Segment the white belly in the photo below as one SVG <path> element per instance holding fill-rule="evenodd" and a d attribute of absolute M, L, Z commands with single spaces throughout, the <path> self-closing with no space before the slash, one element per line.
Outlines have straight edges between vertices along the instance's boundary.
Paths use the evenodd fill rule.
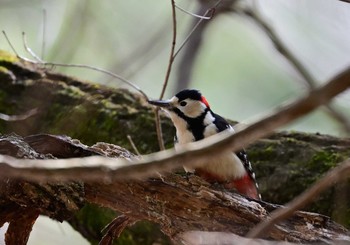
<path fill-rule="evenodd" d="M 203 162 L 203 167 L 201 167 L 202 169 L 214 174 L 215 175 L 224 179 L 234 179 L 243 177 L 246 173 L 245 169 L 241 161 L 237 156 L 237 155 L 231 152 L 226 152 L 222 154 L 215 157 L 209 158 L 207 162 Z"/>
<path fill-rule="evenodd" d="M 225 152 L 225 153 L 218 155 L 214 157 L 209 157 L 205 161 L 201 161 L 198 165 L 198 169 L 199 168 L 216 176 L 220 177 L 220 179 L 234 179 L 243 177 L 247 173 L 241 161 L 237 156 L 237 155 L 231 152 Z M 196 171 L 193 168 L 184 166 L 185 172 L 192 172 Z"/>

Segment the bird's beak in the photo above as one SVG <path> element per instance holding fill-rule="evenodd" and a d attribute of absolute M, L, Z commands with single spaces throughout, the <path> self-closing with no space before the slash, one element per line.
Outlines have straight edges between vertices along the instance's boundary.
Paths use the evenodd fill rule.
<path fill-rule="evenodd" d="M 148 100 L 148 102 L 149 104 L 157 106 L 165 109 L 170 108 L 174 105 L 173 104 L 171 100 Z"/>

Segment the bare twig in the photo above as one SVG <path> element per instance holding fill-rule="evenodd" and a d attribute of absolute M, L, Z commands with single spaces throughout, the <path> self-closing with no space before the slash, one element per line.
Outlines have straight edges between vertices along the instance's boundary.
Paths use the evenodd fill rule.
<path fill-rule="evenodd" d="M 204 16 L 208 18 L 209 19 L 204 19 L 202 18 L 197 22 L 184 40 L 181 44 L 176 52 L 175 51 L 174 58 L 179 54 L 179 53 L 188 41 L 193 34 L 197 29 L 200 24 L 201 24 L 203 20 L 210 20 L 212 18 L 215 11 L 215 8 L 210 8 L 212 9 L 208 9 L 205 13 Z"/>
<path fill-rule="evenodd" d="M 127 216 L 123 214 L 121 214 L 121 215 L 117 217 L 112 221 L 104 228 L 103 227 L 102 233 L 105 233 L 105 235 L 104 235 L 99 243 L 99 245 L 108 245 L 113 244 L 114 239 L 117 239 L 123 231 L 127 226 L 134 222 L 135 221 L 131 221 L 130 217 Z"/>
<path fill-rule="evenodd" d="M 67 64 L 51 62 L 37 61 L 31 60 L 21 56 L 17 53 L 9 39 L 5 31 L 2 31 L 8 43 L 13 51 L 19 59 L 35 64 L 39 64 L 45 66 L 53 66 L 67 67 L 82 68 L 92 70 L 106 74 L 123 82 L 137 91 L 146 99 L 144 100 L 148 100 L 148 96 L 136 85 L 119 75 L 104 69 L 93 66 L 82 64 Z M 39 58 L 40 59 L 28 46 L 25 39 L 25 33 L 23 33 L 24 44 L 26 49 L 29 53 L 33 53 L 35 57 Z M 28 47 L 29 50 L 27 50 Z"/>
<path fill-rule="evenodd" d="M 316 81 L 311 74 L 306 68 L 293 53 L 288 48 L 273 29 L 269 25 L 261 16 L 257 10 L 253 9 L 246 8 L 242 10 L 244 14 L 252 19 L 269 37 L 278 52 L 285 57 L 294 68 L 301 76 L 304 80 L 309 89 L 314 89 L 317 85 Z M 350 133 L 350 122 L 348 118 L 340 112 L 333 106 L 330 104 L 324 106 L 327 113 L 338 121 L 343 127 L 346 132 Z"/>
<path fill-rule="evenodd" d="M 146 100 L 148 100 L 148 97 L 139 87 L 123 77 L 117 74 L 101 68 L 93 66 L 82 64 L 69 64 L 57 63 L 49 62 L 45 62 L 41 64 L 47 66 L 55 66 L 68 67 L 83 68 L 100 72 L 106 74 L 123 82 L 133 88 L 141 94 L 145 99 Z"/>
<path fill-rule="evenodd" d="M 165 148 L 163 136 L 161 123 L 160 114 L 159 115 L 160 111 L 159 107 L 154 109 L 156 131 L 157 135 L 158 145 L 159 143 L 159 149 L 161 150 L 165 150 Z"/>
<path fill-rule="evenodd" d="M 318 181 L 310 188 L 288 203 L 283 207 L 276 210 L 271 213 L 270 219 L 264 221 L 259 224 L 252 229 L 247 235 L 247 237 L 256 238 L 268 235 L 268 232 L 272 229 L 275 224 L 292 216 L 295 211 L 303 207 L 316 199 L 318 195 L 330 187 L 350 176 L 350 159 L 340 164 L 338 167 L 337 167 L 328 172 L 325 176 Z"/>
<path fill-rule="evenodd" d="M 257 11 L 258 10 L 254 10 L 247 8 L 242 9 L 242 10 L 244 14 L 252 19 L 266 34 L 268 36 L 278 52 L 286 58 L 291 64 L 300 74 L 304 79 L 306 83 L 310 88 L 314 88 L 316 85 L 316 83 L 311 75 L 308 71 L 292 52 L 291 52 L 280 38 L 270 26 L 261 16 Z"/>
<path fill-rule="evenodd" d="M 127 137 L 131 145 L 135 152 L 138 156 L 142 156 L 141 155 L 136 146 L 134 143 L 134 141 L 133 141 L 131 136 L 129 135 L 127 135 Z"/>
<path fill-rule="evenodd" d="M 175 53 L 174 56 L 174 60 L 179 53 L 188 41 L 193 34 L 197 29 L 200 24 L 201 24 L 203 20 L 211 20 L 213 17 L 216 9 L 220 4 L 222 1 L 223 0 L 218 0 L 214 5 L 214 6 L 209 9 L 204 13 L 203 18 L 200 18 L 200 19 L 193 27 L 189 32 L 187 36 L 181 44 L 178 49 Z M 201 15 L 192 14 L 190 15 L 195 15 L 193 16 L 197 17 Z"/>
<path fill-rule="evenodd" d="M 3 29 L 2 32 L 5 38 L 13 52 L 15 53 L 16 57 L 20 59 L 28 62 L 35 63 L 35 61 L 33 61 L 24 57 L 23 57 L 19 55 L 14 47 L 10 41 L 5 31 Z"/>
<path fill-rule="evenodd" d="M 161 92 L 160 97 L 158 98 L 162 99 L 164 96 L 165 91 L 167 87 L 172 68 L 173 60 L 174 62 L 174 57 L 176 42 L 177 31 L 176 14 L 176 10 L 175 1 L 171 0 L 172 12 L 172 22 L 173 34 L 171 48 L 169 59 L 168 67 L 166 73 L 165 78 Z M 164 150 L 165 149 L 163 137 L 162 133 L 161 122 L 158 108 L 156 108 L 155 111 L 155 120 L 157 136 L 160 150 Z"/>
<path fill-rule="evenodd" d="M 175 7 L 182 11 L 183 12 L 193 17 L 205 20 L 210 20 L 211 18 L 210 16 L 206 16 L 206 14 L 203 15 L 203 16 L 196 14 L 190 12 L 186 10 L 175 4 Z"/>
<path fill-rule="evenodd" d="M 177 32 L 176 13 L 175 1 L 173 0 L 171 0 L 172 10 L 172 22 L 173 34 L 172 38 L 171 49 L 169 59 L 168 67 L 166 73 L 165 78 L 162 89 L 159 99 L 163 99 L 165 91 L 166 90 L 169 79 L 171 73 L 173 61 L 174 61 L 174 57 L 176 42 Z"/>
<path fill-rule="evenodd" d="M 223 0 L 218 0 L 214 6 L 206 11 L 204 15 L 205 18 L 200 18 L 200 19 L 194 26 L 187 36 L 181 44 L 177 51 L 175 53 L 176 39 L 176 7 L 178 8 L 180 7 L 176 6 L 175 2 L 172 0 L 172 5 L 173 27 L 173 38 L 171 52 L 167 71 L 165 80 L 163 84 L 163 88 L 161 94 L 160 99 L 162 99 L 164 95 L 168 82 L 173 62 L 178 54 L 189 40 L 192 35 L 204 19 L 205 20 L 209 20 L 213 17 L 215 10 L 215 9 L 222 1 Z M 165 149 L 164 144 L 163 136 L 162 135 L 161 122 L 159 114 L 159 108 L 155 108 L 155 112 L 156 130 L 160 149 L 163 150 Z"/>
<path fill-rule="evenodd" d="M 209 22 L 205 21 L 202 19 L 198 20 L 194 19 L 191 24 L 187 36 L 181 44 L 175 54 L 176 57 L 181 50 L 185 48 L 185 51 L 180 60 L 178 70 L 177 83 L 176 90 L 179 91 L 187 87 L 190 82 L 190 75 L 192 71 L 195 59 L 197 55 L 201 45 L 203 41 L 202 37 L 205 29 Z M 217 9 L 222 2 L 222 0 L 218 0 L 214 5 L 209 8 L 207 6 L 209 5 L 203 3 L 199 4 L 199 8 L 196 13 L 198 14 L 208 16 L 212 19 L 217 11 Z"/>
<path fill-rule="evenodd" d="M 34 61 L 35 59 L 38 63 L 43 64 L 44 62 L 40 57 L 36 55 L 34 51 L 27 45 L 26 35 L 25 32 L 22 32 L 22 37 L 25 50 L 34 58 Z"/>
<path fill-rule="evenodd" d="M 144 156 L 140 159 L 136 159 L 131 162 L 124 159 L 112 159 L 98 156 L 83 158 L 52 160 L 28 160 L 16 159 L 8 156 L 0 155 L 0 178 L 19 177 L 34 181 L 54 181 L 85 180 L 94 181 L 137 178 L 152 176 L 159 172 L 165 171 L 180 167 L 185 164 L 190 167 L 200 164 L 201 160 L 210 158 L 229 150 L 235 151 L 247 146 L 254 141 L 270 134 L 277 128 L 282 126 L 310 112 L 318 107 L 327 103 L 334 97 L 345 90 L 350 87 L 350 67 L 328 83 L 319 88 L 312 91 L 307 95 L 256 122 L 246 126 L 238 124 L 236 133 L 228 132 L 223 132 L 200 141 L 187 144 L 180 147 L 176 151 L 172 149 Z"/>
<path fill-rule="evenodd" d="M 38 110 L 37 108 L 34 108 L 22 114 L 18 115 L 9 115 L 1 113 L 0 114 L 0 119 L 6 121 L 21 121 L 26 119 L 36 114 L 37 114 Z"/>

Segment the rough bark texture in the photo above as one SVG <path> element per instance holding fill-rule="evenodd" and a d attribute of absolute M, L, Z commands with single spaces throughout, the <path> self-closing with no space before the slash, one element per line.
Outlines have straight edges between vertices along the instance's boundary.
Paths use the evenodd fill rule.
<path fill-rule="evenodd" d="M 70 221 L 82 234 L 92 240 L 101 240 L 100 229 L 117 214 L 90 204 L 108 207 L 119 212 L 134 211 L 129 215 L 133 221 L 147 219 L 160 224 L 163 231 L 168 235 L 173 237 L 184 231 L 195 230 L 230 231 L 243 236 L 255 224 L 276 207 L 270 204 L 250 202 L 234 194 L 212 188 L 194 175 L 187 178 L 178 175 L 170 174 L 162 180 L 152 179 L 143 182 L 113 183 L 73 183 L 67 184 L 51 183 L 39 184 L 24 182 L 18 180 L 2 181 L 0 188 L 0 225 L 6 221 L 11 221 L 16 232 L 16 213 L 28 212 L 22 208 L 27 204 L 32 214 L 24 223 L 26 228 L 19 228 L 30 231 L 35 214 L 41 213 L 58 220 L 65 220 L 75 215 Z M 29 64 L 20 63 L 13 57 L 0 51 L 0 112 L 8 114 L 20 114 L 30 109 L 39 108 L 39 113 L 23 121 L 15 122 L 0 122 L 0 129 L 3 134 L 13 132 L 25 136 L 41 133 L 62 134 L 76 138 L 89 145 L 102 141 L 112 143 L 132 150 L 126 136 L 131 135 L 142 154 L 157 151 L 157 145 L 152 111 L 140 97 L 123 89 L 112 89 L 90 83 L 85 83 L 73 78 L 43 70 Z M 294 133 L 281 132 L 257 142 L 251 146 L 247 150 L 254 167 L 264 200 L 273 203 L 284 203 L 303 191 L 326 171 L 348 157 L 350 149 L 350 140 L 316 134 Z M 94 149 L 84 147 L 77 142 L 65 138 L 61 141 L 46 135 L 28 137 L 20 140 L 15 136 L 7 136 L 6 140 L 1 140 L 0 154 L 7 154 L 22 158 L 80 157 L 95 154 L 118 154 L 116 149 L 104 144 Z M 270 235 L 270 239 L 297 241 L 324 241 L 348 232 L 322 215 L 299 212 L 293 218 L 277 227 Z M 324 194 L 310 209 L 331 216 L 343 224 L 350 226 L 349 205 L 349 184 L 345 183 Z M 173 129 L 169 121 L 164 119 L 163 126 L 167 147 L 172 145 Z M 334 231 L 328 239 L 320 233 L 323 228 Z M 313 224 L 312 232 L 307 230 L 306 223 Z M 87 222 L 92 215 L 95 221 Z M 80 209 L 85 202 L 91 203 Z M 12 142 L 8 137 L 15 137 Z"/>
<path fill-rule="evenodd" d="M 89 239 L 99 239 L 102 234 L 92 235 L 86 232 L 87 225 L 80 220 L 71 217 L 81 209 L 84 203 L 95 204 L 125 214 L 111 222 L 101 244 L 109 244 L 113 239 L 113 234 L 119 234 L 123 228 L 140 220 L 149 220 L 160 225 L 161 229 L 164 233 L 179 243 L 182 239 L 182 234 L 192 230 L 230 232 L 243 236 L 255 225 L 268 217 L 268 213 L 275 209 L 276 205 L 247 199 L 238 195 L 210 185 L 198 177 L 170 173 L 158 178 L 153 178 L 143 181 L 124 181 L 109 183 L 98 182 L 84 183 L 32 183 L 19 180 L 5 180 L 1 182 L 0 191 L 1 201 L 0 205 L 1 209 L 0 215 L 1 223 L 10 222 L 6 238 L 9 244 L 25 244 L 29 236 L 32 225 L 39 214 L 47 215 L 58 220 L 71 220 L 72 225 Z M 88 147 L 75 140 L 61 136 L 43 134 L 23 138 L 12 135 L 1 137 L 0 142 L 6 145 L 2 149 L 18 157 L 35 153 L 39 157 L 54 148 L 54 155 L 47 155 L 51 158 L 59 156 L 81 157 L 93 155 L 105 155 L 109 157 L 128 157 L 126 150 L 103 143 Z M 299 211 L 291 218 L 279 225 L 267 235 L 267 238 L 279 241 L 304 242 L 322 242 L 329 243 L 335 240 L 350 240 L 350 233 L 346 229 L 332 221 L 329 217 L 318 214 Z M 24 149 L 18 146 L 28 145 Z M 11 151 L 17 146 L 17 152 Z M 23 236 L 15 236 L 20 232 Z"/>

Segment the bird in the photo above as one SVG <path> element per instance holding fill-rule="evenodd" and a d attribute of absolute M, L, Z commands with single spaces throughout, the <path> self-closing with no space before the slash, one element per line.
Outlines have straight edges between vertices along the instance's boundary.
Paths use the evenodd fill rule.
<path fill-rule="evenodd" d="M 196 89 L 184 89 L 168 100 L 148 100 L 149 104 L 159 107 L 166 111 L 176 129 L 176 134 L 174 138 L 175 144 L 175 150 L 180 145 L 201 140 L 223 131 L 234 131 L 233 127 L 221 116 L 213 112 L 206 98 L 202 95 L 200 91 Z M 235 189 L 240 194 L 253 199 L 261 200 L 261 197 L 255 175 L 248 157 L 247 152 L 243 149 L 236 152 L 229 151 L 218 156 L 209 158 L 194 169 L 194 173 L 211 184 L 216 183 L 222 184 L 225 189 L 231 190 Z M 185 170 L 189 170 L 184 166 Z"/>

